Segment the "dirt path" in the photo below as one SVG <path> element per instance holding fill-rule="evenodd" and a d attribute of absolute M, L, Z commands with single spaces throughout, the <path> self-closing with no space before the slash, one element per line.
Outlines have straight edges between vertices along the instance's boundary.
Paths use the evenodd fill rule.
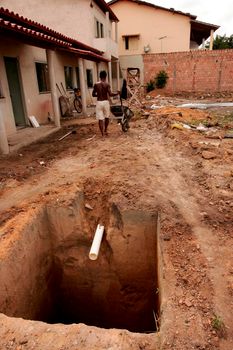
<path fill-rule="evenodd" d="M 190 154 L 186 155 L 174 140 L 165 137 L 154 129 L 148 130 L 145 120 L 133 124 L 130 134 L 122 134 L 116 126 L 111 126 L 112 132 L 111 136 L 103 140 L 98 136 L 90 141 L 80 139 L 79 134 L 69 141 L 68 154 L 57 159 L 40 174 L 35 174 L 13 188 L 6 186 L 2 194 L 0 205 L 3 221 L 12 216 L 17 209 L 46 200 L 50 194 L 59 196 L 59 191 L 72 184 L 82 185 L 88 178 L 95 179 L 96 183 L 110 184 L 113 197 L 122 207 L 137 208 L 150 211 L 160 210 L 162 215 L 161 236 L 165 263 L 164 270 L 167 289 L 164 294 L 164 313 L 162 317 L 161 340 L 161 348 L 182 350 L 189 349 L 212 349 L 232 350 L 233 308 L 231 291 L 233 270 L 233 239 L 223 221 L 214 226 L 212 218 L 219 218 L 218 207 L 209 204 L 212 197 L 218 200 L 218 193 L 211 190 L 205 191 L 197 180 L 209 175 L 197 166 L 200 160 Z M 221 334 L 210 325 L 215 313 L 225 324 L 227 336 Z M 91 133 L 96 132 L 96 125 Z"/>

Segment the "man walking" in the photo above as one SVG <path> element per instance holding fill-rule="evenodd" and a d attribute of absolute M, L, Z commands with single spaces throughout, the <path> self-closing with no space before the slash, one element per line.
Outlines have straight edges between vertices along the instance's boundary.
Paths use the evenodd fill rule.
<path fill-rule="evenodd" d="M 102 136 L 107 135 L 108 135 L 107 129 L 108 129 L 110 113 L 110 108 L 109 97 L 117 96 L 120 92 L 114 93 L 111 90 L 111 89 L 110 85 L 106 82 L 107 75 L 106 71 L 101 71 L 100 74 L 100 81 L 95 84 L 94 87 L 92 94 L 93 97 L 97 97 L 96 112 L 96 117 L 99 122 L 99 128 L 101 132 Z"/>

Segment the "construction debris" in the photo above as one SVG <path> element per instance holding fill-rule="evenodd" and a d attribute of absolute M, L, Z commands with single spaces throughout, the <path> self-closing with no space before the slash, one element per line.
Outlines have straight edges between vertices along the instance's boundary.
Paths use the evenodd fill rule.
<path fill-rule="evenodd" d="M 95 133 L 92 137 L 88 138 L 87 137 L 87 141 L 89 141 L 93 140 L 96 136 L 96 135 Z"/>
<path fill-rule="evenodd" d="M 86 203 L 85 206 L 85 208 L 89 210 L 93 210 L 93 208 L 90 204 Z"/>
<path fill-rule="evenodd" d="M 233 139 L 233 130 L 229 130 L 224 136 L 224 138 L 228 138 Z"/>
<path fill-rule="evenodd" d="M 143 106 L 142 100 L 144 93 L 144 87 L 140 82 L 140 69 L 138 68 L 128 68 L 127 71 L 127 83 L 128 99 L 129 97 L 128 103 L 130 107 L 134 106 L 140 108 L 144 107 Z"/>
<path fill-rule="evenodd" d="M 40 126 L 35 116 L 29 116 L 29 121 L 30 119 L 31 125 L 35 128 L 41 127 Z"/>
<path fill-rule="evenodd" d="M 203 151 L 202 154 L 202 158 L 207 159 L 212 159 L 216 158 L 216 154 L 212 152 L 208 151 Z"/>
<path fill-rule="evenodd" d="M 218 107 L 233 107 L 233 103 L 231 102 L 224 102 L 220 103 L 204 103 L 206 104 L 200 103 L 190 103 L 178 105 L 177 107 L 183 108 L 200 109 L 204 109 Z"/>
<path fill-rule="evenodd" d="M 68 136 L 72 134 L 76 134 L 77 133 L 76 130 L 71 130 L 73 131 L 70 131 L 58 139 L 58 141 L 60 141 L 67 137 Z"/>
<path fill-rule="evenodd" d="M 177 123 L 173 123 L 171 126 L 172 129 L 176 128 L 175 129 L 183 130 L 183 128 L 182 124 Z"/>

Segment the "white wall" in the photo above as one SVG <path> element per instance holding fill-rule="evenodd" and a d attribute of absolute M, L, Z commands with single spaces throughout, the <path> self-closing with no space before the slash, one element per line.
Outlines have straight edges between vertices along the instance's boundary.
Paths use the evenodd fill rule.
<path fill-rule="evenodd" d="M 52 116 L 52 109 L 51 96 L 50 92 L 46 93 L 40 93 L 39 91 L 36 72 L 35 62 L 42 62 L 46 63 L 46 50 L 19 43 L 16 41 L 8 39 L 1 39 L 0 54 L 0 82 L 3 92 L 4 98 L 0 98 L 0 103 L 3 108 L 5 125 L 6 125 L 7 134 L 10 134 L 16 131 L 16 129 L 9 90 L 3 57 L 18 57 L 20 68 L 20 73 L 22 80 L 22 93 L 25 103 L 26 120 L 30 115 L 34 115 L 40 123 L 47 123 L 48 112 Z M 56 83 L 65 86 L 64 66 L 78 67 L 78 56 L 64 52 L 56 51 L 55 62 L 55 73 Z M 95 62 L 84 60 L 85 78 L 86 81 L 86 69 L 92 69 L 93 73 L 93 83 L 97 82 L 97 66 Z M 89 104 L 93 103 L 92 90 L 87 88 L 87 81 L 86 86 L 87 103 Z M 107 64 L 102 62 L 99 66 L 100 70 L 107 69 Z M 73 92 L 66 92 L 73 94 Z"/>
<path fill-rule="evenodd" d="M 144 53 L 144 46 L 149 44 L 151 49 L 151 53 L 185 51 L 189 51 L 190 41 L 190 17 L 159 9 L 153 8 L 149 6 L 143 5 L 128 1 L 120 1 L 110 6 L 120 20 L 118 28 L 119 38 L 119 55 L 135 55 Z M 139 35 L 138 47 L 131 50 L 126 50 L 125 47 L 124 35 Z M 165 39 L 158 39 L 163 37 Z"/>
<path fill-rule="evenodd" d="M 123 78 L 127 79 L 127 68 L 131 67 L 132 68 L 139 68 L 140 70 L 140 80 L 142 84 L 144 81 L 144 69 L 143 56 L 141 55 L 132 55 L 126 56 L 128 55 L 124 55 L 120 57 L 120 67 L 122 72 Z"/>
<path fill-rule="evenodd" d="M 84 0 L 30 0 L 30 2 L 23 0 L 1 0 L 1 6 L 47 26 L 50 28 L 93 47 L 98 48 L 99 44 L 95 36 L 95 18 L 106 26 L 106 16 L 93 1 L 93 7 L 90 7 L 90 1 Z M 50 93 L 39 93 L 35 65 L 35 61 L 46 62 L 46 55 L 45 50 L 27 45 L 22 44 L 12 40 L 1 39 L 0 44 L 0 81 L 4 95 L 0 102 L 3 106 L 5 122 L 8 135 L 16 130 L 6 74 L 3 60 L 3 56 L 18 57 L 20 65 L 20 72 L 22 77 L 23 95 L 25 101 L 26 113 L 26 117 L 34 114 L 40 123 L 46 123 L 48 114 L 52 115 L 52 110 L 51 97 Z M 71 66 L 75 68 L 78 64 L 78 57 L 65 53 L 58 52 L 56 60 L 56 81 L 59 85 L 62 81 L 65 87 L 64 66 Z M 106 56 L 111 57 L 112 52 L 114 57 L 118 57 L 117 47 L 115 41 L 113 44 L 110 38 L 105 38 Z M 85 71 L 84 74 L 86 80 L 86 68 L 93 69 L 94 84 L 97 80 L 97 72 L 96 63 L 84 60 Z M 92 103 L 92 89 L 87 89 L 87 104 Z M 107 69 L 107 63 L 100 63 L 100 70 Z M 109 31 L 111 36 L 111 22 L 109 22 Z"/>
<path fill-rule="evenodd" d="M 42 123 L 47 121 L 48 111 L 51 115 L 52 110 L 50 93 L 42 94 L 39 93 L 35 65 L 35 61 L 46 62 L 46 56 L 44 50 L 19 43 L 13 40 L 1 38 L 0 55 L 1 59 L 0 60 L 1 82 L 4 98 L 0 100 L 3 105 L 4 111 L 4 117 L 8 134 L 16 131 L 10 95 L 3 57 L 17 57 L 19 61 L 19 67 L 23 90 L 22 93 L 25 105 L 26 122 L 28 116 L 35 115 L 38 119 Z"/>
<path fill-rule="evenodd" d="M 14 120 L 13 112 L 11 104 L 10 96 L 8 87 L 7 80 L 4 63 L 3 56 L 0 56 L 0 80 L 2 91 L 4 97 L 0 99 L 0 107 L 3 112 L 3 116 L 5 124 L 7 134 L 13 133 L 16 129 L 16 128 Z"/>
<path fill-rule="evenodd" d="M 106 18 L 105 13 L 100 10 L 97 5 L 93 2 L 93 7 L 90 6 L 90 1 L 86 0 L 30 0 L 30 2 L 25 0 L 1 0 L 1 6 L 9 9 L 35 21 L 48 26 L 48 27 L 77 40 L 78 40 L 88 45 L 93 46 L 95 37 L 95 18 L 97 19 L 105 25 Z"/>

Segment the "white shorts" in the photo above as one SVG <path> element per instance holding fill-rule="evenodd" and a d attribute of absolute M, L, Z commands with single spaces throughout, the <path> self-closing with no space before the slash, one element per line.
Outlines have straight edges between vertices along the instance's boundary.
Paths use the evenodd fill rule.
<path fill-rule="evenodd" d="M 97 101 L 96 106 L 96 116 L 97 120 L 103 120 L 110 117 L 110 104 L 108 100 L 104 100 L 106 101 Z"/>

